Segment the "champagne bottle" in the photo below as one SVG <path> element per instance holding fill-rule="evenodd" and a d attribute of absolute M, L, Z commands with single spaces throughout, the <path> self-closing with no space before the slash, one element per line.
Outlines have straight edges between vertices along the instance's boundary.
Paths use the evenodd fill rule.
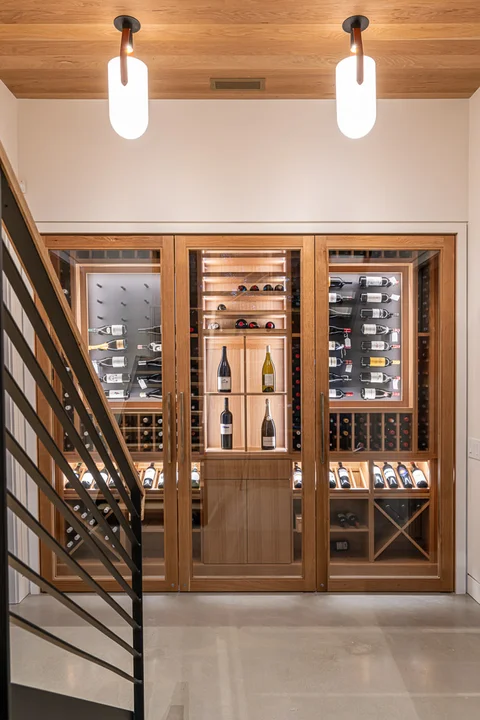
<path fill-rule="evenodd" d="M 344 468 L 342 463 L 339 461 L 337 472 L 339 478 L 341 489 L 347 489 L 351 488 L 350 478 L 347 469 Z"/>
<path fill-rule="evenodd" d="M 101 382 L 109 384 L 128 383 L 131 379 L 131 375 L 123 373 L 108 373 L 100 377 Z"/>
<path fill-rule="evenodd" d="M 262 370 L 262 392 L 266 393 L 275 391 L 275 368 L 273 362 L 271 358 L 271 346 L 267 344 L 266 349 L 266 354 Z"/>
<path fill-rule="evenodd" d="M 361 396 L 364 400 L 387 399 L 393 397 L 399 397 L 401 393 L 395 393 L 381 389 L 377 388 L 362 388 L 361 392 Z"/>
<path fill-rule="evenodd" d="M 103 366 L 117 368 L 126 367 L 128 361 L 127 357 L 123 356 L 111 356 L 113 357 L 102 358 L 104 359 L 94 361 L 94 366 Z"/>
<path fill-rule="evenodd" d="M 153 461 L 145 471 L 143 479 L 143 486 L 147 489 L 152 489 L 156 474 L 155 465 Z"/>
<path fill-rule="evenodd" d="M 328 299 L 329 303 L 334 304 L 340 304 L 344 302 L 352 302 L 355 298 L 355 293 L 350 293 L 342 295 L 338 293 L 328 293 Z"/>
<path fill-rule="evenodd" d="M 387 367 L 393 365 L 400 365 L 400 360 L 392 360 L 387 357 L 361 357 L 361 367 Z"/>
<path fill-rule="evenodd" d="M 332 399 L 340 399 L 346 397 L 353 397 L 354 393 L 352 392 L 346 392 L 340 389 L 329 388 L 329 398 Z"/>
<path fill-rule="evenodd" d="M 402 463 L 398 462 L 397 467 L 397 472 L 401 479 L 405 489 L 414 489 L 414 484 L 412 480 L 409 472 L 406 466 Z"/>
<path fill-rule="evenodd" d="M 371 287 L 389 287 L 398 283 L 394 277 L 390 278 L 379 276 L 368 276 L 359 276 L 359 283 L 360 287 L 364 288 Z"/>
<path fill-rule="evenodd" d="M 375 464 L 373 465 L 374 481 L 374 488 L 377 489 L 384 489 L 385 487 L 385 481 L 382 475 L 382 473 L 379 467 Z"/>
<path fill-rule="evenodd" d="M 146 345 L 137 345 L 137 349 L 140 350 L 144 349 L 146 350 L 150 350 L 157 353 L 162 351 L 162 344 L 158 342 L 152 342 Z"/>
<path fill-rule="evenodd" d="M 122 389 L 118 389 L 112 390 L 114 389 L 110 390 L 106 390 L 106 396 L 108 399 L 115 400 L 127 399 L 130 397 L 130 393 L 128 390 Z"/>
<path fill-rule="evenodd" d="M 396 489 L 399 487 L 398 482 L 394 468 L 388 462 L 384 462 L 383 469 L 383 474 L 388 485 L 390 489 Z"/>
<path fill-rule="evenodd" d="M 158 326 L 153 326 L 145 328 L 138 328 L 138 332 L 144 333 L 148 333 L 161 335 L 161 328 L 158 324 Z"/>
<path fill-rule="evenodd" d="M 382 372 L 361 372 L 359 376 L 361 382 L 370 383 L 387 383 L 391 381 L 392 377 Z"/>
<path fill-rule="evenodd" d="M 139 359 L 137 363 L 139 367 L 156 368 L 162 368 L 162 358 L 160 355 L 159 357 L 150 359 L 146 358 Z"/>
<path fill-rule="evenodd" d="M 423 472 L 416 464 L 412 462 L 411 464 L 413 480 L 414 478 L 416 485 L 417 488 L 428 488 L 429 486 L 425 476 Z"/>
<path fill-rule="evenodd" d="M 139 393 L 139 397 L 144 398 L 148 398 L 152 397 L 157 398 L 162 398 L 163 394 L 162 388 L 158 387 L 151 390 L 145 392 L 141 392 Z"/>
<path fill-rule="evenodd" d="M 298 489 L 302 487 L 303 481 L 302 470 L 298 463 L 296 461 L 294 465 L 293 476 L 293 484 L 294 488 Z"/>
<path fill-rule="evenodd" d="M 222 450 L 231 450 L 233 447 L 233 416 L 229 408 L 228 398 L 225 398 L 224 405 L 224 409 L 220 416 L 220 424 L 221 446 Z"/>
<path fill-rule="evenodd" d="M 390 328 L 386 326 L 382 325 L 374 324 L 363 324 L 361 327 L 362 334 L 367 335 L 383 335 L 391 333 L 397 333 L 401 331 L 396 328 Z"/>
<path fill-rule="evenodd" d="M 346 512 L 345 515 L 347 521 L 349 525 L 353 527 L 358 528 L 360 527 L 360 524 L 357 515 L 356 515 L 352 512 Z"/>
<path fill-rule="evenodd" d="M 194 465 L 191 472 L 191 484 L 192 488 L 196 489 L 200 487 L 200 474 L 198 469 L 196 465 Z"/>
<path fill-rule="evenodd" d="M 217 374 L 217 388 L 218 392 L 227 393 L 231 393 L 231 369 L 227 357 L 227 347 L 223 345 L 222 350 L 222 355 L 221 360 L 218 367 Z"/>
<path fill-rule="evenodd" d="M 351 285 L 353 281 L 346 281 L 341 278 L 342 277 L 334 276 L 329 276 L 329 287 L 335 289 L 340 289 L 342 288 L 346 285 Z"/>
<path fill-rule="evenodd" d="M 97 328 L 88 328 L 88 332 L 103 335 L 118 336 L 122 336 L 126 335 L 127 331 L 127 327 L 124 325 L 107 325 Z"/>
<path fill-rule="evenodd" d="M 118 340 L 111 340 L 100 344 L 94 345 L 89 345 L 88 348 L 89 351 L 96 350 L 114 351 L 121 350 L 125 350 L 127 347 L 127 341 L 123 339 Z"/>
<path fill-rule="evenodd" d="M 390 303 L 394 298 L 386 293 L 360 293 L 360 301 L 363 303 Z"/>
<path fill-rule="evenodd" d="M 360 310 L 360 317 L 363 319 L 388 319 L 394 317 L 398 317 L 400 313 L 391 313 L 386 310 L 382 308 L 364 308 Z"/>
<path fill-rule="evenodd" d="M 335 489 L 336 487 L 336 481 L 334 473 L 330 468 L 329 470 L 329 485 L 330 489 Z"/>
<path fill-rule="evenodd" d="M 270 405 L 270 401 L 268 398 L 265 402 L 265 415 L 262 423 L 261 434 L 261 446 L 262 450 L 275 450 L 276 446 L 276 431 L 275 424 L 271 415 Z"/>
<path fill-rule="evenodd" d="M 400 345 L 396 344 L 392 344 L 382 341 L 372 340 L 374 341 L 361 341 L 361 350 L 366 351 L 366 350 L 383 351 L 389 351 L 393 349 L 399 349 Z"/>

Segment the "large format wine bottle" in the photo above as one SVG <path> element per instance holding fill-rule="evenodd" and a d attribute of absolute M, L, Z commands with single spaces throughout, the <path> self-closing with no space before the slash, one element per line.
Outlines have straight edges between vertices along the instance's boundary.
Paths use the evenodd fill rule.
<path fill-rule="evenodd" d="M 401 360 L 393 360 L 387 357 L 361 357 L 361 367 L 387 367 L 393 365 L 399 365 Z"/>
<path fill-rule="evenodd" d="M 89 345 L 88 348 L 89 351 L 94 350 L 107 350 L 112 351 L 123 350 L 127 348 L 127 341 L 123 339 L 119 340 L 110 340 L 110 341 L 95 345 Z"/>
<path fill-rule="evenodd" d="M 268 398 L 265 402 L 266 407 L 265 410 L 265 415 L 262 423 L 261 434 L 261 446 L 262 450 L 275 450 L 276 446 L 276 431 L 275 424 L 271 415 L 270 405 L 270 401 Z"/>
<path fill-rule="evenodd" d="M 414 478 L 417 488 L 428 488 L 428 483 L 425 476 L 423 472 L 416 464 L 412 462 L 411 465 L 413 478 Z"/>
<path fill-rule="evenodd" d="M 337 276 L 329 276 L 329 287 L 335 289 L 340 289 L 344 287 L 346 285 L 351 285 L 353 281 L 346 281 L 341 278 Z"/>
<path fill-rule="evenodd" d="M 218 367 L 217 374 L 217 388 L 218 392 L 229 393 L 231 392 L 231 369 L 227 357 L 227 347 L 223 345 L 222 350 L 222 355 L 221 360 Z"/>
<path fill-rule="evenodd" d="M 348 471 L 343 466 L 342 462 L 338 462 L 338 468 L 337 472 L 339 479 L 340 485 L 342 489 L 349 489 L 351 486 L 349 475 Z"/>
<path fill-rule="evenodd" d="M 266 354 L 262 369 L 262 392 L 275 392 L 275 368 L 271 356 L 271 350 L 270 345 L 266 345 Z"/>
<path fill-rule="evenodd" d="M 108 373 L 100 377 L 101 382 L 109 384 L 128 383 L 131 379 L 131 375 L 124 373 Z"/>
<path fill-rule="evenodd" d="M 364 288 L 371 287 L 389 287 L 398 283 L 395 277 L 390 278 L 378 276 L 359 276 L 359 283 L 360 287 Z"/>
<path fill-rule="evenodd" d="M 392 377 L 382 372 L 361 372 L 359 376 L 361 382 L 376 383 L 387 383 L 391 381 Z"/>
<path fill-rule="evenodd" d="M 396 489 L 399 487 L 398 482 L 395 471 L 391 464 L 384 462 L 383 469 L 383 474 L 385 478 L 390 489 Z"/>
<path fill-rule="evenodd" d="M 229 408 L 229 402 L 227 398 L 225 398 L 224 405 L 224 409 L 220 416 L 220 422 L 221 448 L 225 450 L 231 450 L 233 447 L 233 416 Z"/>
<path fill-rule="evenodd" d="M 126 335 L 127 331 L 127 327 L 121 324 L 119 325 L 107 325 L 97 328 L 88 328 L 88 333 L 96 333 L 102 335 L 118 336 L 122 336 Z"/>

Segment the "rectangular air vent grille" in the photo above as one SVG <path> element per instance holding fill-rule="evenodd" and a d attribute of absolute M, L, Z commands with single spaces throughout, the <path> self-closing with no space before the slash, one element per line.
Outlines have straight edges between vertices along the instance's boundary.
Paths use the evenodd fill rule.
<path fill-rule="evenodd" d="M 210 86 L 212 90 L 235 91 L 260 91 L 265 89 L 265 78 L 210 78 Z"/>

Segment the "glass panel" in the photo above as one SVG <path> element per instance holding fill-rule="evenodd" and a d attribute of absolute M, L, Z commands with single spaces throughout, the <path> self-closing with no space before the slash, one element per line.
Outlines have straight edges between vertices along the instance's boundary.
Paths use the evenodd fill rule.
<path fill-rule="evenodd" d="M 437 504 L 438 460 L 433 442 L 436 404 L 435 370 L 437 353 L 438 273 L 438 253 L 433 251 L 391 250 L 368 251 L 330 250 L 330 282 L 329 294 L 330 322 L 329 350 L 330 404 L 330 576 L 335 578 L 389 576 L 436 576 L 438 572 Z"/>
<path fill-rule="evenodd" d="M 192 544 L 194 577 L 302 577 L 302 502 L 303 498 L 302 457 L 300 306 L 301 287 L 300 251 L 278 250 L 272 251 L 189 251 L 190 284 L 192 473 Z"/>
<path fill-rule="evenodd" d="M 51 251 L 50 256 L 85 341 L 88 345 L 93 366 L 100 380 L 147 492 L 143 530 L 144 572 L 149 578 L 163 578 L 165 573 L 164 552 L 164 511 L 162 359 L 161 258 L 159 251 L 143 250 L 93 250 Z M 111 525 L 113 538 L 117 533 L 123 542 L 122 531 L 84 464 L 80 462 L 71 439 L 64 433 L 63 442 L 70 464 Z M 58 515 L 56 521 L 57 536 L 72 554 L 100 578 L 107 574 L 103 566 L 93 558 L 89 550 Z M 60 472 L 56 481 L 65 499 L 87 525 L 92 521 L 71 485 Z M 87 447 L 92 450 L 89 435 L 75 412 L 70 408 L 68 395 L 60 388 L 64 402 Z M 57 577 L 69 577 L 69 568 L 58 562 Z M 124 562 L 112 554 L 115 562 L 127 577 L 128 573 Z"/>

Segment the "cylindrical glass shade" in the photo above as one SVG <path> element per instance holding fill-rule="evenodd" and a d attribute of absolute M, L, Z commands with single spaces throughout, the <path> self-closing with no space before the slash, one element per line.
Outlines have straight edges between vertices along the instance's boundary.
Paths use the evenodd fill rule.
<path fill-rule="evenodd" d="M 338 126 L 342 133 L 349 138 L 356 139 L 363 137 L 370 132 L 376 122 L 376 65 L 374 60 L 369 56 L 364 56 L 364 81 L 360 86 L 356 80 L 357 68 L 357 56 L 351 56 L 339 62 L 336 68 L 336 97 L 337 119 Z"/>
<path fill-rule="evenodd" d="M 120 57 L 118 56 L 109 61 L 108 70 L 109 119 L 113 128 L 124 139 L 137 139 L 146 131 L 148 124 L 148 69 L 145 63 L 135 57 L 127 57 L 128 83 L 124 86 L 121 82 Z"/>

